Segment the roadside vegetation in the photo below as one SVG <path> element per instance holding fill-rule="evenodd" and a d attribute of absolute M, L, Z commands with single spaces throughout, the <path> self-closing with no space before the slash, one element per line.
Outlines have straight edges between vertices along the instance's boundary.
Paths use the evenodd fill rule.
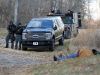
<path fill-rule="evenodd" d="M 81 30 L 79 35 L 72 41 L 71 40 L 70 46 L 75 46 L 80 49 L 82 47 L 88 47 L 88 49 L 94 49 L 92 48 L 99 49 L 100 48 L 100 31 L 99 27 L 95 26 L 90 26 L 92 27 L 88 27 L 88 29 L 83 29 Z M 99 51 L 100 51 L 100 50 L 99 50 Z"/>
<path fill-rule="evenodd" d="M 0 38 L 5 38 L 7 36 L 8 32 L 6 28 L 0 28 Z"/>

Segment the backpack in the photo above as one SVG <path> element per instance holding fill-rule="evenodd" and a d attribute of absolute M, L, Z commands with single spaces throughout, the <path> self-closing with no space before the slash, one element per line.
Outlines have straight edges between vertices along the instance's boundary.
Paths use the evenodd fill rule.
<path fill-rule="evenodd" d="M 15 34 L 16 29 L 15 31 L 16 27 L 14 24 L 12 27 L 12 30 Z"/>

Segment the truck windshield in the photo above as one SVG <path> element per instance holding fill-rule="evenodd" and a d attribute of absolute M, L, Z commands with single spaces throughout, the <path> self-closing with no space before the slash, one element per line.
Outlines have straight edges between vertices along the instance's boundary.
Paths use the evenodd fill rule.
<path fill-rule="evenodd" d="M 39 27 L 43 28 L 41 27 L 48 28 L 52 28 L 53 26 L 53 22 L 50 20 L 38 20 L 34 21 L 36 20 L 32 20 L 28 23 L 27 27 Z"/>
<path fill-rule="evenodd" d="M 71 20 L 68 18 L 62 18 L 63 23 L 66 24 L 71 24 Z"/>

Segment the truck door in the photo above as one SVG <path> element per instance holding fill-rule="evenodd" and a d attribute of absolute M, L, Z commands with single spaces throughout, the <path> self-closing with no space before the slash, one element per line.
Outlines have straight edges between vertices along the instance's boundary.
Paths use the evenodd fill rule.
<path fill-rule="evenodd" d="M 59 39 L 59 27 L 55 19 L 54 21 L 54 26 L 58 27 L 57 28 L 55 31 L 55 39 Z"/>
<path fill-rule="evenodd" d="M 62 24 L 58 18 L 57 21 L 56 19 L 59 29 L 59 35 L 62 35 L 63 29 L 62 28 Z"/>

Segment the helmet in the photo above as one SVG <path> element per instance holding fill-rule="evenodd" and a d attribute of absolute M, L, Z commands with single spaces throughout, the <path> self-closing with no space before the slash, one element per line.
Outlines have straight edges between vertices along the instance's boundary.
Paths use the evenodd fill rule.
<path fill-rule="evenodd" d="M 18 26 L 23 24 L 19 23 L 18 22 Z"/>
<path fill-rule="evenodd" d="M 70 9 L 67 10 L 70 11 Z"/>
<path fill-rule="evenodd" d="M 13 23 L 13 21 L 10 21 L 10 23 Z"/>
<path fill-rule="evenodd" d="M 52 9 L 51 8 L 51 12 L 54 13 L 56 11 Z"/>

